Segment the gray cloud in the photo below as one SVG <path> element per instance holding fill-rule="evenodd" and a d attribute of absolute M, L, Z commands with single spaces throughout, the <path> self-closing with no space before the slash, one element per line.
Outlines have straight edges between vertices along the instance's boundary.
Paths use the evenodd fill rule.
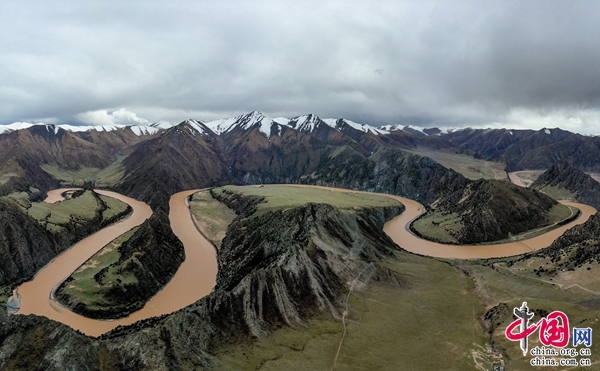
<path fill-rule="evenodd" d="M 356 122 L 454 126 L 498 126 L 525 127 L 560 126 L 581 132 L 594 131 L 600 121 L 600 47 L 598 17 L 600 4 L 592 1 L 468 2 L 368 2 L 364 1 L 320 2 L 305 1 L 213 2 L 102 2 L 91 5 L 77 1 L 45 2 L 5 2 L 0 5 L 0 107 L 0 123 L 30 120 L 44 120 L 75 123 L 106 117 L 99 113 L 125 109 L 138 115 L 138 119 L 179 121 L 186 118 L 213 119 L 258 110 L 275 117 L 314 113 L 323 117 L 345 117 Z"/>

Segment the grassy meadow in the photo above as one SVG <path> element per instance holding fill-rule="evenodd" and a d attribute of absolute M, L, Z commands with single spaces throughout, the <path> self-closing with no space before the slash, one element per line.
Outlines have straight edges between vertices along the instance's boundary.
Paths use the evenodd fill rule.
<path fill-rule="evenodd" d="M 101 249 L 71 274 L 72 280 L 66 284 L 62 292 L 74 298 L 79 302 L 84 304 L 89 311 L 102 310 L 108 308 L 113 309 L 120 304 L 106 298 L 105 295 L 108 290 L 115 286 L 121 286 L 137 283 L 137 279 L 133 273 L 127 270 L 122 268 L 129 263 L 129 260 L 119 263 L 120 254 L 118 248 L 134 234 L 139 227 L 136 227 L 123 234 Z"/>
<path fill-rule="evenodd" d="M 492 303 L 506 303 L 511 312 L 513 308 L 521 306 L 522 302 L 526 301 L 531 312 L 535 314 L 531 321 L 539 321 L 541 317 L 558 310 L 563 311 L 569 318 L 570 328 L 577 327 L 582 328 L 591 327 L 594 335 L 600 331 L 600 324 L 598 318 L 600 311 L 600 292 L 596 291 L 600 288 L 599 267 L 597 263 L 588 270 L 589 265 L 577 268 L 569 275 L 561 273 L 551 278 L 538 276 L 533 273 L 533 269 L 541 265 L 551 264 L 550 260 L 535 258 L 531 258 L 511 264 L 500 261 L 487 265 L 473 265 L 474 274 L 481 284 L 482 290 Z M 492 333 L 492 338 L 504 351 L 506 358 L 510 359 L 509 369 L 520 370 L 529 369 L 531 356 L 524 357 L 517 342 L 509 341 L 504 334 L 504 330 L 514 319 L 512 315 L 508 315 L 501 319 L 496 330 Z M 570 370 L 587 370 L 597 368 L 600 363 L 600 344 L 592 341 L 591 356 L 592 363 L 597 366 L 568 368 Z M 542 345 L 539 339 L 539 330 L 529 338 L 529 348 Z M 535 367 L 540 370 L 556 370 L 556 367 Z M 578 284 L 568 283 L 571 279 L 577 280 Z M 567 347 L 572 347 L 571 341 Z M 567 368 L 558 368 L 562 370 Z"/>
<path fill-rule="evenodd" d="M 450 153 L 445 151 L 441 151 L 423 147 L 419 147 L 416 149 L 404 149 L 404 151 L 423 156 L 428 157 L 432 159 L 448 169 L 452 169 L 469 179 L 475 180 L 478 179 L 489 179 L 508 180 L 505 170 L 505 164 L 498 162 L 486 161 L 481 159 L 477 159 L 472 156 L 465 154 Z"/>
<path fill-rule="evenodd" d="M 389 206 L 397 206 L 402 204 L 388 197 L 366 194 L 340 192 L 316 188 L 300 187 L 281 185 L 267 185 L 263 186 L 227 186 L 213 189 L 214 192 L 227 191 L 252 196 L 264 197 L 266 202 L 260 203 L 254 215 L 260 215 L 271 211 L 298 207 L 310 202 L 317 203 L 326 203 L 343 210 L 351 210 L 357 208 Z M 209 240 L 218 248 L 227 231 L 228 226 L 236 216 L 235 212 L 212 197 L 209 190 L 195 192 L 188 201 L 196 225 Z"/>
<path fill-rule="evenodd" d="M 188 201 L 189 206 L 196 225 L 209 240 L 219 249 L 222 240 L 225 236 L 227 228 L 236 216 L 235 212 L 220 202 L 214 199 L 208 190 L 204 190 L 193 194 Z"/>
<path fill-rule="evenodd" d="M 111 186 L 116 184 L 123 178 L 125 169 L 121 165 L 126 156 L 117 156 L 117 160 L 107 167 L 103 169 L 90 167 L 83 167 L 76 171 L 64 170 L 57 165 L 43 164 L 40 166 L 42 170 L 60 182 L 61 186 L 82 186 L 87 182 L 91 182 L 99 187 Z"/>
<path fill-rule="evenodd" d="M 331 319 L 314 319 L 309 321 L 305 329 L 282 328 L 252 343 L 242 344 L 223 354 L 218 354 L 222 370 L 390 370 L 476 370 L 475 359 L 481 363 L 478 356 L 488 343 L 485 331 L 479 321 L 484 312 L 484 306 L 474 292 L 471 280 L 452 266 L 437 260 L 400 252 L 396 257 L 378 264 L 378 273 L 382 278 L 384 269 L 393 273 L 400 285 L 384 279 L 371 280 L 364 291 L 350 294 L 347 333 L 342 343 L 335 368 L 334 362 L 343 332 L 342 322 Z"/>
<path fill-rule="evenodd" d="M 89 190 L 87 190 L 77 197 L 53 204 L 42 202 L 32 202 L 26 212 L 41 224 L 45 226 L 47 230 L 54 232 L 60 232 L 67 223 L 90 220 L 94 218 L 97 212 L 101 210 L 103 206 Z M 103 219 L 114 216 L 126 210 L 128 205 L 120 201 L 110 197 L 99 195 L 100 199 L 109 207 L 103 211 Z"/>
<path fill-rule="evenodd" d="M 339 209 L 348 210 L 360 208 L 396 206 L 402 205 L 400 202 L 388 197 L 369 194 L 345 192 L 341 192 L 324 189 L 309 187 L 303 187 L 280 185 L 265 185 L 263 186 L 226 186 L 221 188 L 233 192 L 253 196 L 264 197 L 267 201 L 258 205 L 257 215 L 280 209 L 294 208 L 309 203 L 322 203 L 329 204 Z"/>

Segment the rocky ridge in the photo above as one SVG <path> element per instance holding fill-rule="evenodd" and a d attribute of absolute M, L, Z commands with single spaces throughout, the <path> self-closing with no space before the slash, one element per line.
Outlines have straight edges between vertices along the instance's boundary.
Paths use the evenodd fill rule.
<path fill-rule="evenodd" d="M 67 367 L 87 368 L 91 370 L 161 370 L 202 368 L 211 369 L 219 364 L 213 353 L 222 347 L 245 341 L 257 336 L 263 336 L 279 326 L 306 327 L 308 318 L 315 316 L 340 317 L 341 299 L 353 278 L 370 262 L 377 262 L 398 248 L 382 231 L 383 222 L 403 211 L 401 207 L 368 210 L 346 213 L 324 204 L 308 204 L 297 208 L 277 211 L 254 217 L 249 212 L 254 202 L 241 201 L 238 205 L 238 217 L 231 226 L 219 252 L 219 271 L 215 291 L 199 301 L 171 315 L 147 320 L 126 328 L 118 328 L 98 339 L 88 338 L 65 326 L 34 316 L 3 317 L 0 329 L 0 365 L 8 370 L 21 369 L 38 369 L 61 370 Z M 50 339 L 44 342 L 35 341 L 42 338 Z"/>
<path fill-rule="evenodd" d="M 463 226 L 454 236 L 460 244 L 469 244 L 501 240 L 517 234 L 549 224 L 549 210 L 558 203 L 551 198 L 535 190 L 524 188 L 505 182 L 494 180 L 479 180 L 468 182 L 465 186 L 431 204 L 431 210 L 447 214 L 457 213 Z"/>

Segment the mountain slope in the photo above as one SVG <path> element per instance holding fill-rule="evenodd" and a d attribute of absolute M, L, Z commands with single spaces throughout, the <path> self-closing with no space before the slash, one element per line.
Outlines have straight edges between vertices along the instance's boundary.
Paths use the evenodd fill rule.
<path fill-rule="evenodd" d="M 25 278 L 30 277 L 64 249 L 57 245 L 50 234 L 32 218 L 23 213 L 15 206 L 3 200 L 0 200 L 0 285 L 15 283 Z"/>
<path fill-rule="evenodd" d="M 479 180 L 468 182 L 464 187 L 442 198 L 431 204 L 432 210 L 422 216 L 411 226 L 412 230 L 423 236 L 427 236 L 428 224 L 433 224 L 435 229 L 444 229 L 449 236 L 439 240 L 443 242 L 451 242 L 461 244 L 469 244 L 495 241 L 505 239 L 512 235 L 548 225 L 559 220 L 551 220 L 551 212 L 563 214 L 565 218 L 570 215 L 570 211 L 546 195 L 531 189 L 519 187 L 509 183 L 495 180 Z M 556 210 L 552 208 L 560 208 L 565 210 Z"/>
<path fill-rule="evenodd" d="M 326 204 L 309 204 L 301 207 L 273 212 L 250 219 L 240 219 L 232 224 L 219 253 L 220 268 L 215 291 L 194 304 L 171 315 L 150 319 L 125 328 L 118 328 L 99 339 L 84 337 L 68 327 L 34 316 L 0 317 L 0 335 L 4 340 L 0 345 L 0 363 L 9 369 L 36 369 L 40 364 L 45 369 L 88 368 L 92 370 L 125 369 L 154 370 L 212 368 L 218 366 L 214 353 L 218 348 L 250 342 L 256 336 L 263 336 L 283 326 L 306 329 L 311 318 L 340 318 L 342 298 L 354 278 L 367 266 L 376 275 L 376 266 L 366 264 L 370 261 L 378 262 L 399 249 L 382 231 L 383 223 L 401 210 L 365 210 L 355 213 L 342 212 Z M 356 241 L 361 241 L 362 253 L 354 258 L 349 258 L 351 250 Z M 282 241 L 274 230 L 284 231 Z M 240 209 L 240 215 L 247 215 Z"/>
<path fill-rule="evenodd" d="M 542 129 L 538 131 L 527 130 L 487 129 L 463 129 L 440 136 L 457 146 L 475 151 L 483 158 L 488 160 L 505 161 L 507 165 L 507 171 L 513 171 L 529 169 L 547 169 L 559 160 L 568 160 L 576 167 L 586 171 L 600 171 L 600 137 L 588 137 L 558 129 Z"/>
<path fill-rule="evenodd" d="M 230 183 L 231 179 L 230 173 L 224 153 L 224 144 L 221 138 L 201 123 L 193 120 L 189 120 L 167 130 L 160 135 L 137 146 L 133 152 L 124 160 L 123 165 L 126 170 L 126 175 L 121 184 L 117 185 L 118 190 L 133 197 L 146 201 L 152 206 L 158 204 L 166 207 L 170 195 L 185 189 L 199 188 Z"/>
<path fill-rule="evenodd" d="M 330 148 L 318 168 L 312 173 L 302 179 L 302 183 L 354 189 L 399 195 L 414 199 L 426 204 L 431 203 L 443 196 L 464 186 L 467 182 L 466 178 L 452 170 L 447 169 L 428 158 L 410 154 L 399 149 L 381 148 L 368 158 L 348 147 Z"/>
<path fill-rule="evenodd" d="M 16 190 L 30 192 L 30 186 L 45 191 L 55 187 L 59 184 L 48 174 L 39 167 L 44 164 L 53 165 L 60 169 L 68 170 L 77 170 L 86 167 L 103 169 L 114 162 L 117 154 L 146 139 L 135 134 L 129 129 L 123 129 L 105 132 L 94 131 L 84 132 L 72 132 L 50 125 L 38 125 L 0 135 L 0 194 L 7 194 Z"/>
<path fill-rule="evenodd" d="M 537 178 L 530 187 L 536 189 L 543 191 L 547 187 L 556 187 L 564 189 L 575 195 L 575 199 L 579 202 L 590 205 L 600 210 L 600 183 L 595 180 L 590 176 L 575 167 L 566 160 L 558 162 Z"/>

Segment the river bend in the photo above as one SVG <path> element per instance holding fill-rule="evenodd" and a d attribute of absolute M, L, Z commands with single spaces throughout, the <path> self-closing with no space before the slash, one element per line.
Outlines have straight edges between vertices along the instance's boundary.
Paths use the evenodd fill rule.
<path fill-rule="evenodd" d="M 39 271 L 32 281 L 24 283 L 17 288 L 20 299 L 20 309 L 16 314 L 36 314 L 64 323 L 91 336 L 98 336 L 120 326 L 129 325 L 140 320 L 174 312 L 197 301 L 211 292 L 216 284 L 217 265 L 215 248 L 196 228 L 186 202 L 187 197 L 199 190 L 190 190 L 177 193 L 171 197 L 169 218 L 172 230 L 184 245 L 186 258 L 170 282 L 141 309 L 122 319 L 106 321 L 87 318 L 72 312 L 62 306 L 52 299 L 52 293 L 55 287 L 104 246 L 123 233 L 142 223 L 151 216 L 152 212 L 149 206 L 144 203 L 114 192 L 96 190 L 101 194 L 118 199 L 130 205 L 134 212 L 125 220 L 110 226 L 82 240 L 50 262 L 46 267 Z M 565 231 L 575 225 L 584 223 L 596 210 L 591 206 L 569 202 L 563 203 L 581 209 L 581 215 L 574 221 L 537 237 L 521 241 L 494 245 L 462 246 L 441 244 L 421 239 L 411 233 L 408 228 L 411 222 L 425 210 L 420 203 L 403 197 L 380 194 L 397 200 L 404 204 L 406 209 L 402 214 L 385 224 L 384 230 L 398 245 L 407 250 L 419 254 L 445 258 L 486 258 L 516 255 L 547 247 Z M 66 189 L 59 189 L 48 192 L 47 202 L 60 202 L 60 196 Z M 324 187 L 318 187 L 343 192 L 364 192 Z"/>

